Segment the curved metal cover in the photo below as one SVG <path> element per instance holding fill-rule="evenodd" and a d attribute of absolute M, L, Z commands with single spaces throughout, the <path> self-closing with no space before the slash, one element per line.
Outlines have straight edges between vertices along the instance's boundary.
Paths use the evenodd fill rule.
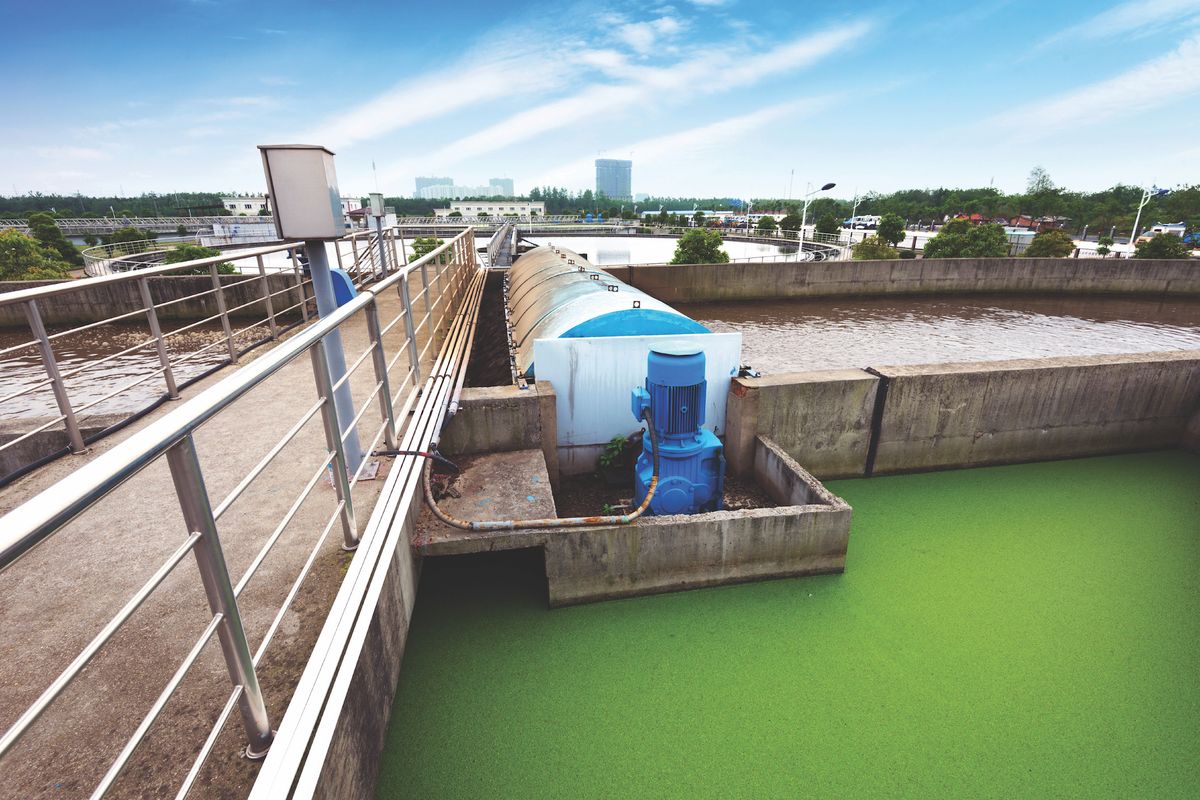
<path fill-rule="evenodd" d="M 549 245 L 536 248 L 518 257 L 509 271 L 509 317 L 517 353 L 517 367 L 520 373 L 532 378 L 533 342 L 538 339 L 589 336 L 645 335 L 671 333 L 709 333 L 708 329 L 662 302 L 594 267 L 576 252 Z"/>

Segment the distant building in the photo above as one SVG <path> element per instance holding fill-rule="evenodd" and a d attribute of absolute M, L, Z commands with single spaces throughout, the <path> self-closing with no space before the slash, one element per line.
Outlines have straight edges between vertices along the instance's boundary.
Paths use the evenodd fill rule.
<path fill-rule="evenodd" d="M 453 179 L 449 177 L 417 177 L 415 180 L 415 186 L 414 199 L 427 199 L 431 196 L 422 192 L 423 190 L 435 186 L 453 186 Z"/>
<path fill-rule="evenodd" d="M 631 187 L 631 179 L 632 161 L 628 160 L 606 159 L 595 159 L 596 173 L 596 194 L 603 193 L 610 199 L 632 201 Z"/>
<path fill-rule="evenodd" d="M 269 213 L 269 199 L 262 195 L 247 195 L 245 196 L 236 196 L 222 197 L 221 202 L 229 216 L 258 216 L 262 210 Z M 347 215 L 351 212 L 363 207 L 362 199 L 355 197 L 341 197 L 341 207 L 343 215 Z"/>
<path fill-rule="evenodd" d="M 261 212 L 270 210 L 266 196 L 257 196 L 247 195 L 245 196 L 233 196 L 221 197 L 221 203 L 229 216 L 257 216 Z"/>
<path fill-rule="evenodd" d="M 634 195 L 634 201 L 639 203 L 644 202 L 649 199 L 651 195 L 648 193 L 643 192 L 639 192 Z"/>
<path fill-rule="evenodd" d="M 490 195 L 500 197 L 512 197 L 515 195 L 514 190 L 514 183 L 512 179 L 506 178 L 491 178 L 489 181 Z"/>
<path fill-rule="evenodd" d="M 434 209 L 435 216 L 441 218 L 447 217 L 455 211 L 465 217 L 474 217 L 484 214 L 494 217 L 512 214 L 520 216 L 528 216 L 532 213 L 541 216 L 545 216 L 545 203 L 522 200 L 511 201 L 491 200 L 477 200 L 473 201 L 452 202 L 448 208 Z"/>

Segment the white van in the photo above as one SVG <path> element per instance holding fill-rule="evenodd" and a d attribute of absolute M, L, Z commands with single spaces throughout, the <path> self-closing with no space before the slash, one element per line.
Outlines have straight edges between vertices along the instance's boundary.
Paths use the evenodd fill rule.
<path fill-rule="evenodd" d="M 855 216 L 843 222 L 843 228 L 856 229 L 873 230 L 877 228 L 881 218 L 880 216 L 864 215 L 859 216 Z"/>

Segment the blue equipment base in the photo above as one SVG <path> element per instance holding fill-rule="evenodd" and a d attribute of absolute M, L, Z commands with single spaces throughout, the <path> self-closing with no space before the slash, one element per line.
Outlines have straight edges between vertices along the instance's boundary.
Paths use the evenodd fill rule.
<path fill-rule="evenodd" d="M 656 515 L 685 514 L 721 510 L 723 506 L 725 467 L 722 443 L 711 430 L 700 428 L 695 436 L 683 441 L 674 438 L 659 442 L 660 473 L 658 485 L 647 512 Z M 643 448 L 635 466 L 634 504 L 639 505 L 646 496 L 653 473 L 653 462 L 650 435 L 643 436 Z"/>

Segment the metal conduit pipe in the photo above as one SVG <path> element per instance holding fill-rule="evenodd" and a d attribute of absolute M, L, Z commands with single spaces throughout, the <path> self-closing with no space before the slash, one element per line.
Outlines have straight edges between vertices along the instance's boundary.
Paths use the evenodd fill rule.
<path fill-rule="evenodd" d="M 653 472 L 646 496 L 637 509 L 627 515 L 607 515 L 586 517 L 548 518 L 519 520 L 463 521 L 449 515 L 440 508 L 433 496 L 431 483 L 432 459 L 427 460 L 423 470 L 423 489 L 426 503 L 437 518 L 444 523 L 458 529 L 474 531 L 492 531 L 522 529 L 570 528 L 630 524 L 642 515 L 649 506 L 656 490 L 659 477 L 659 449 L 650 409 L 643 409 L 643 418 L 646 422 L 651 442 L 653 461 Z"/>

